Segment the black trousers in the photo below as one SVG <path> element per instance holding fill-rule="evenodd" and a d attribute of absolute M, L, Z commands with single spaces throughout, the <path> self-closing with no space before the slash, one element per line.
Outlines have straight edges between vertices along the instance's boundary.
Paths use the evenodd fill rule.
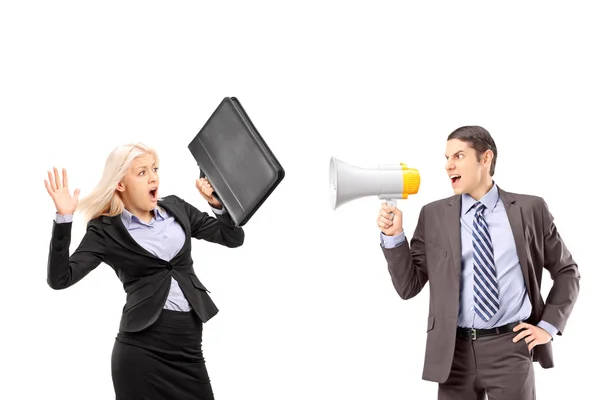
<path fill-rule="evenodd" d="M 119 332 L 115 340 L 111 362 L 113 384 L 117 400 L 215 400 L 201 349 L 202 335 L 202 322 L 194 312 L 181 312 L 163 309 L 161 315 L 153 325 L 139 332 Z"/>

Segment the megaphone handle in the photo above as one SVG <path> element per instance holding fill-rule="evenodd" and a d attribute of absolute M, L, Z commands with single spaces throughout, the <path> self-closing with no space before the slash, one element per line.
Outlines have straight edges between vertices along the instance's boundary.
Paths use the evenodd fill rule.
<path fill-rule="evenodd" d="M 388 199 L 386 199 L 386 202 L 388 206 L 395 207 L 397 206 L 396 200 Z M 392 221 L 393 221 L 395 213 L 391 213 L 390 212 Z"/>

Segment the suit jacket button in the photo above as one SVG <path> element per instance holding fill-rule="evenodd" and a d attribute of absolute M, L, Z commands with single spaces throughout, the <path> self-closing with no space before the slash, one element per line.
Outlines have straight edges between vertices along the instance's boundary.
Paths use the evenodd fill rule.
<path fill-rule="evenodd" d="M 174 269 L 173 268 L 173 266 L 169 264 L 168 266 L 167 264 L 167 269 L 170 270 Z"/>
<path fill-rule="evenodd" d="M 60 241 L 63 240 L 63 236 L 62 235 L 58 235 L 58 238 L 56 238 Z"/>

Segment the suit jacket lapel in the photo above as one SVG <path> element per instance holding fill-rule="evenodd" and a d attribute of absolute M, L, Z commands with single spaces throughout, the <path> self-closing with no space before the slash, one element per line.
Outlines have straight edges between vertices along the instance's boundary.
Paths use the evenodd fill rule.
<path fill-rule="evenodd" d="M 138 244 L 128 232 L 121 219 L 121 215 L 110 217 L 104 215 L 102 222 L 107 225 L 104 229 L 105 233 L 124 247 L 141 255 L 146 256 L 155 257 L 154 255 Z"/>
<path fill-rule="evenodd" d="M 460 196 L 453 196 L 445 209 L 446 216 L 447 230 L 451 247 L 454 267 L 457 273 L 458 278 L 460 279 L 461 265 L 462 253 L 461 249 L 460 220 L 461 203 Z"/>
<path fill-rule="evenodd" d="M 522 213 L 521 208 L 514 198 L 514 197 L 509 194 L 498 187 L 499 195 L 504 204 L 515 242 L 518 257 L 521 267 L 530 300 L 531 300 L 531 294 L 528 269 L 527 261 L 526 244 L 523 225 Z"/>
<path fill-rule="evenodd" d="M 106 233 L 117 242 L 129 250 L 133 251 L 141 255 L 156 258 L 156 256 L 137 243 L 129 233 L 121 220 L 121 214 L 113 217 L 103 216 L 103 222 L 108 225 L 105 229 Z M 168 202 L 159 201 L 159 205 L 168 211 L 178 222 L 185 232 L 186 240 L 180 250 L 174 258 L 183 252 L 191 236 L 191 230 L 188 223 L 186 223 L 187 220 L 184 216 L 181 209 Z"/>
<path fill-rule="evenodd" d="M 174 217 L 184 230 L 186 237 L 186 239 L 191 237 L 191 228 L 187 217 L 183 211 L 180 207 L 175 207 L 175 205 L 171 203 L 159 200 L 158 204 L 165 209 Z"/>

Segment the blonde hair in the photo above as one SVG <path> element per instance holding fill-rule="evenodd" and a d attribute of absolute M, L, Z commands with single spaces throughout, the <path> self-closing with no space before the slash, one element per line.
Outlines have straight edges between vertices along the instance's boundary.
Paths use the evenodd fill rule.
<path fill-rule="evenodd" d="M 119 195 L 117 195 L 116 188 L 118 184 L 125 176 L 132 165 L 134 159 L 146 154 L 150 154 L 154 156 L 158 165 L 158 157 L 155 150 L 141 143 L 137 142 L 116 147 L 108 156 L 105 165 L 103 174 L 98 184 L 89 195 L 79 201 L 77 211 L 83 214 L 84 220 L 86 224 L 91 220 L 100 216 L 115 216 L 121 214 L 124 209 L 124 205 Z"/>

